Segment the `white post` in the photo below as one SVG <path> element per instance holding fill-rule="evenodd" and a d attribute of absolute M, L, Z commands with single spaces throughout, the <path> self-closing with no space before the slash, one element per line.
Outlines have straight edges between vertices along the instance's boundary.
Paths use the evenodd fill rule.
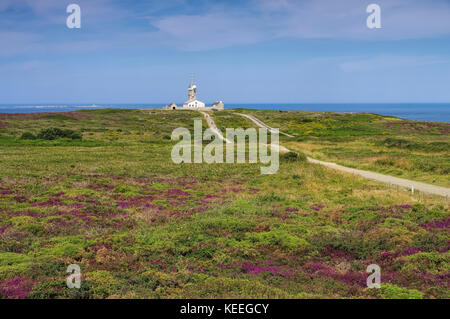
<path fill-rule="evenodd" d="M 414 194 L 414 186 L 411 186 L 411 193 Z"/>

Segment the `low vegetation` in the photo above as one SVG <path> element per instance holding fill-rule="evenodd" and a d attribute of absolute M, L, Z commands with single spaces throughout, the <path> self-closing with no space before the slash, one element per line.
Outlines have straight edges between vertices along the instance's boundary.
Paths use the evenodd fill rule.
<path fill-rule="evenodd" d="M 450 142 L 448 137 L 450 132 L 450 123 L 410 121 L 388 116 L 384 116 L 368 113 L 327 113 L 300 111 L 276 111 L 236 110 L 226 112 L 230 123 L 232 119 L 245 120 L 234 112 L 243 112 L 255 116 L 267 124 L 296 137 L 292 138 L 280 135 L 282 143 L 290 149 L 303 152 L 307 155 L 317 159 L 334 162 L 346 166 L 383 173 L 389 175 L 411 179 L 427 183 L 450 187 Z M 254 125 L 250 120 L 246 120 L 249 125 Z M 219 124 L 222 118 L 217 117 Z"/>
<path fill-rule="evenodd" d="M 412 163 L 411 170 L 396 168 L 406 176 L 413 172 L 425 180 L 426 167 L 415 166 L 418 160 L 436 164 L 437 169 L 432 171 L 434 178 L 445 185 L 448 150 L 422 151 L 395 140 L 406 140 L 420 144 L 419 133 L 406 135 L 395 123 L 409 123 L 401 126 L 410 131 L 415 126 L 407 121 L 368 114 L 353 115 L 284 112 L 254 111 L 254 115 L 291 134 L 296 138 L 280 137 L 283 144 L 295 151 L 282 156 L 278 174 L 260 175 L 260 164 L 175 164 L 169 159 L 174 142 L 167 138 L 175 127 L 185 127 L 193 131 L 194 119 L 202 116 L 196 112 L 110 109 L 51 114 L 0 114 L 0 157 L 0 298 L 383 298 L 449 298 L 449 210 L 445 198 L 416 194 L 308 163 L 303 154 L 346 162 L 362 167 L 382 166 L 369 161 L 373 153 L 383 150 L 377 159 L 401 156 Z M 50 140 L 20 138 L 27 132 L 37 136 L 46 127 L 80 132 L 82 139 L 61 138 Z M 67 267 L 70 263 L 79 265 L 82 273 L 81 289 L 70 289 L 66 287 Z M 367 266 L 375 263 L 381 267 L 381 289 L 366 288 Z M 437 124 L 422 136 L 424 141 L 447 142 L 444 124 Z M 213 113 L 218 125 L 231 125 L 236 115 L 229 111 Z M 254 127 L 245 118 L 239 117 L 249 127 Z M 351 152 L 360 144 L 360 152 Z"/>

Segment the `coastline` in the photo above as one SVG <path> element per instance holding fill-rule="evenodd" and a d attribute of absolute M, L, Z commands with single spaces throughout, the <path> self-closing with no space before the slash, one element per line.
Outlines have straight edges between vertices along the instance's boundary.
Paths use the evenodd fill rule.
<path fill-rule="evenodd" d="M 433 122 L 439 122 L 450 123 L 450 103 L 344 103 L 324 103 L 320 104 L 312 103 L 228 103 L 224 109 L 241 109 L 264 110 L 295 111 L 325 112 L 338 113 L 369 113 L 396 117 L 407 120 Z M 27 104 L 0 104 L 0 114 L 25 113 L 54 113 L 111 108 L 128 109 L 157 109 L 162 108 L 165 104 L 154 103 L 146 104 L 111 104 L 89 105 L 86 103 L 78 104 L 41 104 L 37 105 Z"/>

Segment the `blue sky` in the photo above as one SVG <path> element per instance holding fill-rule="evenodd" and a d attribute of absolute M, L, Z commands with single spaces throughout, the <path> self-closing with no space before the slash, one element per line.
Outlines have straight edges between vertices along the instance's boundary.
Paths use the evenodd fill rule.
<path fill-rule="evenodd" d="M 450 102 L 450 0 L 314 0 L 292 1 L 286 0 L 196 1 L 170 0 L 141 1 L 123 0 L 0 0 L 0 104 L 71 103 L 179 103 L 185 100 L 190 74 L 194 71 L 200 99 L 209 102 L 222 99 L 225 103 L 273 103 L 418 102 Z M 82 13 L 82 29 L 67 29 L 66 24 L 66 8 L 71 2 L 80 5 Z M 382 29 L 368 29 L 366 8 L 372 2 L 381 6 Z"/>

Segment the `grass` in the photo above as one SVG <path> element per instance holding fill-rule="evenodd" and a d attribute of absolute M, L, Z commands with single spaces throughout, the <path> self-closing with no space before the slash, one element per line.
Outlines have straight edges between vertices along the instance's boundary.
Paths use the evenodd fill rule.
<path fill-rule="evenodd" d="M 260 175 L 260 164 L 175 164 L 169 159 L 174 142 L 167 138 L 175 127 L 193 128 L 193 120 L 202 116 L 195 112 L 120 110 L 113 109 L 52 114 L 0 115 L 3 127 L 0 139 L 0 297 L 5 298 L 381 298 L 449 298 L 448 279 L 448 225 L 449 219 L 448 204 L 444 198 L 420 194 L 413 196 L 405 190 L 391 189 L 381 184 L 287 157 L 281 161 L 279 172 L 273 175 Z M 327 126 L 321 119 L 329 116 L 313 113 L 305 114 L 312 122 L 295 122 L 304 115 L 293 113 L 290 120 L 285 113 L 255 111 L 254 115 L 274 126 L 287 122 L 280 129 L 292 134 L 297 138 L 280 137 L 283 144 L 317 156 L 333 156 L 322 150 L 342 147 L 345 154 L 358 142 L 354 136 L 336 127 L 331 130 L 299 135 L 305 124 L 309 128 Z M 385 125 L 402 121 L 371 115 L 333 115 L 326 121 L 344 120 L 362 135 L 363 126 L 375 126 L 366 130 L 371 139 L 406 139 L 395 125 L 390 129 Z M 29 131 L 35 134 L 48 126 L 82 132 L 83 140 L 20 140 L 21 133 Z M 219 127 L 252 127 L 252 123 L 230 111 L 213 113 Z M 373 262 L 381 266 L 382 289 L 366 288 L 366 267 Z M 81 289 L 68 289 L 65 284 L 69 264 L 79 264 L 82 272 Z M 375 147 L 389 149 L 389 145 L 367 144 L 353 165 L 363 165 Z M 434 127 L 436 132 L 424 135 L 424 139 L 447 142 L 439 133 L 440 127 Z M 396 151 L 412 158 L 421 150 L 397 147 Z M 436 155 L 444 152 L 435 150 L 436 165 L 445 165 L 445 161 Z M 389 134 L 380 136 L 374 134 L 379 127 L 385 127 Z M 425 170 L 416 169 L 417 176 L 425 176 Z M 436 180 L 446 180 L 435 170 Z"/>
<path fill-rule="evenodd" d="M 297 151 L 303 151 L 309 156 L 322 160 L 335 162 L 346 166 L 368 170 L 442 186 L 450 187 L 450 143 L 448 136 L 450 129 L 450 123 L 410 121 L 388 116 L 366 113 L 329 113 L 293 111 L 273 111 L 237 110 L 254 116 L 269 125 L 295 136 L 295 138 L 279 137 L 286 146 Z M 234 118 L 240 118 L 231 111 L 227 111 Z M 222 118 L 217 117 L 219 124 Z"/>

